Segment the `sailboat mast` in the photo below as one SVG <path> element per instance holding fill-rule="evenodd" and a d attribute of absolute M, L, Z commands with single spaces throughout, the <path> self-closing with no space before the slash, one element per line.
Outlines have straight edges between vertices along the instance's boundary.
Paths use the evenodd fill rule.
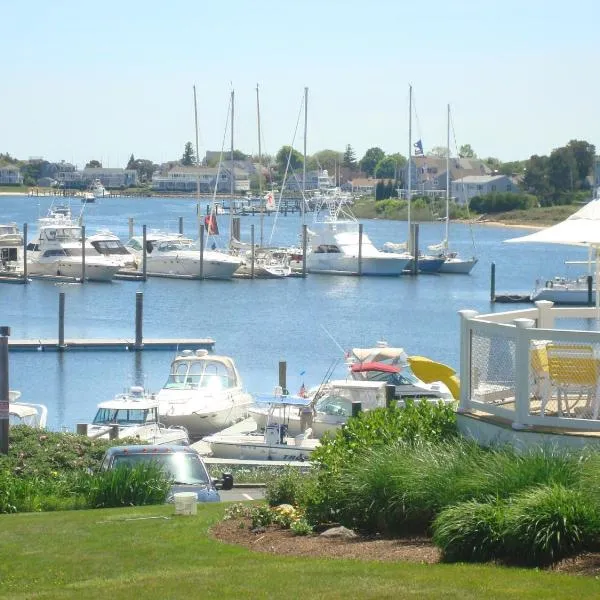
<path fill-rule="evenodd" d="M 199 148 L 198 125 L 197 108 L 196 85 L 193 86 L 194 108 L 195 132 L 196 167 L 196 181 L 197 213 L 197 217 L 199 221 L 201 217 L 200 204 L 200 184 L 199 161 Z"/>
<path fill-rule="evenodd" d="M 304 225 L 305 215 L 305 202 L 306 180 L 306 172 L 307 150 L 307 115 L 308 93 L 308 86 L 303 89 L 305 93 L 304 98 L 304 142 L 303 165 L 303 172 L 302 195 L 302 200 L 301 204 L 302 210 L 302 222 Z"/>
<path fill-rule="evenodd" d="M 233 89 L 231 92 L 231 146 L 230 150 L 231 166 L 231 171 L 230 176 L 231 180 L 230 187 L 231 196 L 230 203 L 230 212 L 229 226 L 230 236 L 229 234 L 230 247 L 233 237 L 233 210 L 235 187 L 234 155 L 234 95 L 235 93 Z"/>
<path fill-rule="evenodd" d="M 257 82 L 256 89 L 257 121 L 258 137 L 259 168 L 258 180 L 259 186 L 260 208 L 260 246 L 263 247 L 264 214 L 264 205 L 262 185 L 262 162 L 261 139 L 260 103 L 259 102 L 259 86 Z"/>
<path fill-rule="evenodd" d="M 412 85 L 409 85 L 409 120 L 408 143 L 408 154 L 407 177 L 407 205 L 408 213 L 407 217 L 408 221 L 408 233 L 410 238 L 411 214 L 411 202 L 412 166 L 412 90 Z"/>
<path fill-rule="evenodd" d="M 448 249 L 449 229 L 449 212 L 450 190 L 450 103 L 447 106 L 447 137 L 446 160 L 446 204 L 445 227 L 444 249 Z"/>

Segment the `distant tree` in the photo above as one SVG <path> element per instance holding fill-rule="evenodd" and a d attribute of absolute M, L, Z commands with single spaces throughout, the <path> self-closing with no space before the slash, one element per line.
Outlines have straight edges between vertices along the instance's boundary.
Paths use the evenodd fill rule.
<path fill-rule="evenodd" d="M 554 192 L 574 191 L 578 186 L 578 173 L 577 162 L 571 148 L 567 146 L 552 150 L 546 166 L 548 181 Z"/>
<path fill-rule="evenodd" d="M 190 166 L 194 165 L 196 161 L 196 157 L 194 152 L 192 142 L 187 142 L 184 148 L 184 152 L 181 161 L 181 165 L 186 166 Z"/>
<path fill-rule="evenodd" d="M 373 147 L 368 149 L 362 159 L 360 160 L 359 165 L 360 170 L 365 173 L 369 178 L 374 176 L 376 167 L 381 160 L 385 157 L 385 153 L 381 148 L 377 147 Z"/>
<path fill-rule="evenodd" d="M 128 168 L 135 170 L 137 172 L 139 183 L 145 183 L 150 182 L 154 173 L 159 167 L 153 161 L 145 159 L 136 159 L 132 162 L 128 163 Z"/>
<path fill-rule="evenodd" d="M 545 156 L 532 155 L 525 164 L 522 186 L 525 191 L 538 197 L 541 205 L 547 205 L 552 190 L 549 182 L 547 168 L 549 158 Z"/>
<path fill-rule="evenodd" d="M 354 150 L 350 144 L 348 144 L 343 155 L 342 166 L 352 171 L 356 170 L 358 166 Z"/>
<path fill-rule="evenodd" d="M 498 158 L 494 157 L 488 157 L 484 159 L 483 158 L 484 165 L 485 164 L 493 171 L 499 171 L 502 164 L 500 160 Z"/>
<path fill-rule="evenodd" d="M 85 168 L 102 168 L 102 164 L 100 161 L 96 160 L 90 160 L 85 166 Z"/>
<path fill-rule="evenodd" d="M 448 156 L 449 152 L 447 147 L 443 146 L 435 146 L 431 148 L 431 150 L 426 155 L 431 156 L 439 158 L 445 158 Z"/>
<path fill-rule="evenodd" d="M 276 155 L 275 160 L 280 176 L 283 177 L 289 160 L 289 169 L 292 171 L 302 168 L 303 162 L 303 155 L 299 152 L 288 145 L 283 145 Z"/>
<path fill-rule="evenodd" d="M 19 160 L 13 157 L 8 153 L 0 153 L 0 166 L 10 165 L 19 163 Z"/>
<path fill-rule="evenodd" d="M 398 164 L 398 160 L 393 156 L 386 156 L 380 160 L 375 167 L 374 176 L 379 179 L 392 179 L 397 180 L 400 175 L 401 166 Z"/>
<path fill-rule="evenodd" d="M 464 158 L 477 158 L 477 154 L 474 151 L 470 144 L 465 144 L 459 147 L 459 157 Z"/>
<path fill-rule="evenodd" d="M 135 159 L 133 153 L 132 153 L 127 164 L 126 168 L 127 170 L 131 170 L 135 169 Z"/>
<path fill-rule="evenodd" d="M 318 168 L 322 170 L 327 170 L 330 175 L 334 175 L 338 167 L 342 162 L 343 158 L 343 153 L 335 150 L 325 149 L 316 153 L 311 157 L 316 163 Z"/>
<path fill-rule="evenodd" d="M 233 154 L 233 160 L 238 161 L 244 161 L 248 159 L 248 155 L 238 150 L 234 149 Z M 225 159 L 229 160 L 231 156 L 231 152 L 226 152 L 224 156 Z"/>
<path fill-rule="evenodd" d="M 502 163 L 498 169 L 498 173 L 510 176 L 513 175 L 521 175 L 525 173 L 526 163 L 528 161 L 511 161 Z"/>
<path fill-rule="evenodd" d="M 592 171 L 595 159 L 595 146 L 585 141 L 575 140 L 571 140 L 567 146 L 572 153 L 576 163 L 577 173 L 577 180 L 579 184 L 579 187 L 588 187 L 587 177 Z"/>

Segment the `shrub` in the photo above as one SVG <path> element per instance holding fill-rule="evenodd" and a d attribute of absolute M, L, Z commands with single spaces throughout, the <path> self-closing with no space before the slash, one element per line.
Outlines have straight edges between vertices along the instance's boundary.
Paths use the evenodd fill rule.
<path fill-rule="evenodd" d="M 282 504 L 298 505 L 305 493 L 305 488 L 310 475 L 299 472 L 298 467 L 287 467 L 278 474 L 274 476 L 267 482 L 265 492 L 265 498 L 270 506 L 276 506 Z"/>
<path fill-rule="evenodd" d="M 87 495 L 90 507 L 94 508 L 107 507 L 136 506 L 165 503 L 171 488 L 171 481 L 160 466 L 152 463 L 142 464 L 131 467 L 121 467 L 97 473 L 89 476 Z M 85 487 L 85 480 L 82 480 L 82 487 Z"/>
<path fill-rule="evenodd" d="M 568 489 L 560 485 L 551 485 L 528 490 L 515 497 L 507 508 L 505 533 L 507 556 L 514 562 L 541 566 L 549 564 L 582 551 L 590 546 L 598 534 L 598 514 L 594 506 L 585 495 L 578 490 Z"/>
<path fill-rule="evenodd" d="M 441 549 L 444 560 L 450 562 L 464 561 L 469 562 L 485 562 L 501 557 L 504 551 L 503 539 L 504 519 L 504 506 L 493 499 L 487 502 L 468 501 L 446 508 L 440 512 L 434 521 L 432 527 L 434 544 Z"/>
<path fill-rule="evenodd" d="M 311 525 L 303 518 L 295 521 L 291 524 L 290 528 L 292 532 L 296 535 L 302 536 L 309 535 L 313 530 Z"/>

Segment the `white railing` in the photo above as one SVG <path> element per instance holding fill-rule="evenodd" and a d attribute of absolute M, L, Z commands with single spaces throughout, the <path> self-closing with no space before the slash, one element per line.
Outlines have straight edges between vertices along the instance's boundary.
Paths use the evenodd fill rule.
<path fill-rule="evenodd" d="M 530 309 L 480 315 L 474 311 L 461 310 L 461 342 L 460 371 L 461 389 L 459 413 L 480 412 L 509 420 L 514 430 L 535 426 L 547 426 L 555 429 L 600 431 L 600 421 L 597 408 L 600 404 L 600 332 L 555 328 L 556 322 L 563 319 L 584 319 L 597 320 L 600 316 L 596 308 L 582 307 L 555 308 L 552 302 L 538 301 L 535 308 Z M 547 362 L 541 370 L 536 368 L 537 350 L 543 347 L 545 357 L 547 344 L 584 345 L 593 349 L 593 365 L 597 372 L 596 386 L 576 386 L 566 392 L 549 374 Z"/>

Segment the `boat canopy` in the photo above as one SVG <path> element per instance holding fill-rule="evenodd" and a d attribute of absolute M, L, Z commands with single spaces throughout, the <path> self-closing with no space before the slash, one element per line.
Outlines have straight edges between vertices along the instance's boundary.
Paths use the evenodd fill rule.
<path fill-rule="evenodd" d="M 369 361 L 372 362 L 380 362 L 384 360 L 396 362 L 400 362 L 404 365 L 407 361 L 407 356 L 403 348 L 393 347 L 389 347 L 364 348 L 353 348 L 351 352 L 355 359 L 361 362 Z"/>
<path fill-rule="evenodd" d="M 259 404 L 266 404 L 286 406 L 308 406 L 312 403 L 312 399 L 294 395 L 284 395 L 280 396 L 272 394 L 261 394 L 255 396 L 255 402 Z"/>
<path fill-rule="evenodd" d="M 364 363 L 356 363 L 351 366 L 351 371 L 355 372 L 374 371 L 390 373 L 396 373 L 400 372 L 400 368 L 398 366 L 384 363 L 380 362 L 366 362 Z"/>

